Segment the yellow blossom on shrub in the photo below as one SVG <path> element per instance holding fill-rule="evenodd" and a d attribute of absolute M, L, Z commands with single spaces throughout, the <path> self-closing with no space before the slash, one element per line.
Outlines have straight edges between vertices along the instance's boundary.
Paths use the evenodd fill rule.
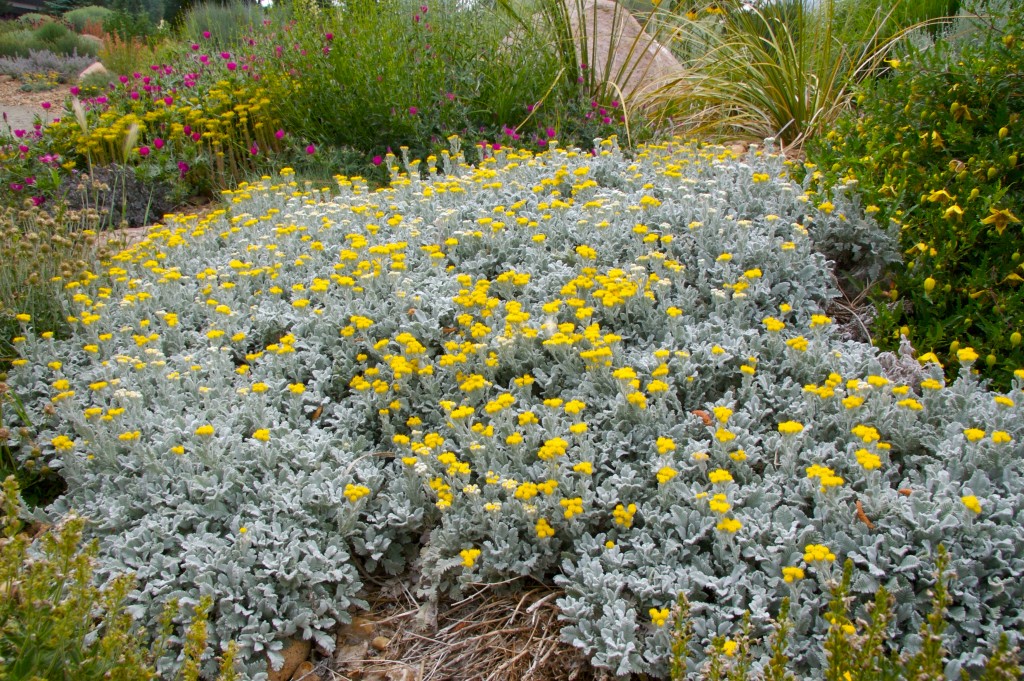
<path fill-rule="evenodd" d="M 556 533 L 545 518 L 540 518 L 535 525 L 535 530 L 539 538 L 544 539 L 552 536 Z"/>
<path fill-rule="evenodd" d="M 670 467 L 666 466 L 659 469 L 656 476 L 659 484 L 664 484 L 677 476 L 677 471 Z"/>
<path fill-rule="evenodd" d="M 462 559 L 464 568 L 473 568 L 477 560 L 481 554 L 481 550 L 474 548 L 470 549 L 463 549 L 459 554 Z"/>
<path fill-rule="evenodd" d="M 343 495 L 353 504 L 357 502 L 362 498 L 370 493 L 369 488 L 363 485 L 355 485 L 351 483 L 347 483 L 343 491 Z"/>
<path fill-rule="evenodd" d="M 984 438 L 986 434 L 984 430 L 979 429 L 975 428 L 967 428 L 969 429 L 964 429 L 963 433 L 967 440 L 971 442 L 976 442 Z"/>
<path fill-rule="evenodd" d="M 195 430 L 195 435 L 205 437 L 211 436 L 216 432 L 213 426 L 209 424 L 201 426 Z"/>
<path fill-rule="evenodd" d="M 803 431 L 804 427 L 801 423 L 794 421 L 786 421 L 778 424 L 778 431 L 784 435 L 796 435 Z"/>
<path fill-rule="evenodd" d="M 788 583 L 792 583 L 805 577 L 805 573 L 802 568 L 793 566 L 787 566 L 782 568 L 783 579 Z"/>
<path fill-rule="evenodd" d="M 738 520 L 734 518 L 724 518 L 716 524 L 716 529 L 731 534 L 733 534 L 739 531 L 742 527 L 742 523 Z"/>
<path fill-rule="evenodd" d="M 624 527 L 629 528 L 632 526 L 633 518 L 637 510 L 636 504 L 630 503 L 627 507 L 620 503 L 615 508 L 613 511 L 613 516 L 615 523 Z"/>
<path fill-rule="evenodd" d="M 979 499 L 974 495 L 961 496 L 961 500 L 964 506 L 976 514 L 981 514 L 982 508 Z"/>
<path fill-rule="evenodd" d="M 805 546 L 804 560 L 809 563 L 820 562 L 834 562 L 836 557 L 827 546 L 818 544 L 809 544 Z"/>
<path fill-rule="evenodd" d="M 733 481 L 733 477 L 727 470 L 719 468 L 709 473 L 709 479 L 712 484 L 727 483 Z"/>
<path fill-rule="evenodd" d="M 664 626 L 668 620 L 671 611 L 667 608 L 649 608 L 649 615 L 653 624 L 657 627 Z"/>

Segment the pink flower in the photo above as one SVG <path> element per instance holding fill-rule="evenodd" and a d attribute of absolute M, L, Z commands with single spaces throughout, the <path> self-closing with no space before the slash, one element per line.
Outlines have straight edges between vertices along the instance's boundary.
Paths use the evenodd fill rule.
<path fill-rule="evenodd" d="M 183 179 L 189 170 L 189 167 L 187 163 L 183 161 L 179 161 L 177 165 L 179 170 L 180 176 Z"/>
<path fill-rule="evenodd" d="M 206 55 L 201 55 L 199 58 L 200 62 L 204 64 L 208 64 L 209 62 L 209 57 Z"/>
<path fill-rule="evenodd" d="M 173 97 L 169 96 L 166 96 L 163 101 L 164 101 L 164 104 L 168 106 L 172 105 L 174 101 Z"/>
<path fill-rule="evenodd" d="M 230 52 L 221 52 L 220 55 L 222 59 L 227 60 L 231 58 L 231 56 Z"/>
<path fill-rule="evenodd" d="M 46 199 L 44 196 L 34 196 L 30 198 L 32 199 L 33 205 L 37 207 L 45 203 Z"/>
<path fill-rule="evenodd" d="M 14 191 L 19 191 L 23 189 L 23 185 L 18 183 L 10 183 L 10 189 Z"/>
<path fill-rule="evenodd" d="M 151 150 L 148 146 L 143 146 L 139 148 L 138 152 L 140 156 L 145 157 L 149 155 Z"/>
<path fill-rule="evenodd" d="M 119 81 L 123 84 L 127 83 L 129 79 L 126 75 L 122 75 L 119 77 Z"/>
<path fill-rule="evenodd" d="M 19 139 L 23 137 L 26 133 L 26 131 L 22 129 L 16 129 L 18 130 L 14 130 L 14 136 Z"/>
<path fill-rule="evenodd" d="M 253 142 L 249 150 L 250 154 L 254 156 L 259 154 L 259 150 L 258 143 L 254 142 Z"/>
<path fill-rule="evenodd" d="M 193 132 L 191 137 L 193 141 L 197 142 L 201 140 L 201 136 L 202 137 L 200 132 Z"/>
<path fill-rule="evenodd" d="M 383 160 L 381 156 L 379 155 L 375 155 L 372 160 L 372 163 L 376 166 L 380 166 Z"/>
<path fill-rule="evenodd" d="M 198 44 L 194 43 L 190 46 L 193 51 L 198 51 L 200 47 Z"/>
<path fill-rule="evenodd" d="M 414 107 L 409 107 L 409 113 L 414 116 L 417 115 L 418 111 L 417 107 L 413 106 Z"/>
<path fill-rule="evenodd" d="M 140 94 L 136 91 L 133 91 L 129 93 L 129 97 L 133 100 L 137 100 L 140 98 Z"/>
<path fill-rule="evenodd" d="M 316 153 L 316 149 L 315 145 L 311 144 L 309 144 L 306 148 L 306 152 L 308 155 L 312 155 Z"/>
<path fill-rule="evenodd" d="M 237 64 L 234 62 L 229 61 L 226 65 L 226 66 L 229 71 L 233 71 L 237 69 Z"/>
<path fill-rule="evenodd" d="M 325 40 L 330 41 L 332 41 L 334 37 L 333 33 L 326 33 L 325 36 Z"/>
<path fill-rule="evenodd" d="M 420 6 L 420 10 L 423 14 L 427 13 L 428 9 L 428 6 L 426 5 L 422 5 Z"/>
<path fill-rule="evenodd" d="M 79 95 L 80 91 L 79 87 L 77 86 L 72 86 L 70 89 L 70 93 L 74 96 L 75 96 Z"/>
<path fill-rule="evenodd" d="M 285 135 L 285 131 L 282 129 L 278 129 L 275 133 L 275 138 L 279 140 L 282 139 Z"/>
<path fill-rule="evenodd" d="M 188 125 L 184 125 L 183 128 L 183 134 L 186 136 L 190 136 L 192 131 L 190 126 Z"/>
<path fill-rule="evenodd" d="M 160 138 L 155 138 L 153 143 L 155 148 L 158 150 L 163 148 L 165 144 L 164 140 Z"/>
<path fill-rule="evenodd" d="M 556 134 L 555 129 L 551 127 L 548 127 L 545 132 L 546 132 L 546 136 L 549 138 L 554 138 Z"/>
<path fill-rule="evenodd" d="M 203 35 L 203 38 L 208 39 L 211 37 L 211 33 L 208 31 L 204 31 L 202 35 Z"/>
<path fill-rule="evenodd" d="M 48 110 L 50 109 L 52 105 L 51 103 L 47 101 L 48 102 L 43 102 L 42 101 L 41 106 L 44 110 Z"/>

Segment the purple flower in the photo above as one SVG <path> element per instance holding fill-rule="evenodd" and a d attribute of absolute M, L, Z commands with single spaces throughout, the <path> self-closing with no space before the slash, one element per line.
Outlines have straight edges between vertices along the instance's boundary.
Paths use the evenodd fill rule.
<path fill-rule="evenodd" d="M 231 58 L 231 56 L 230 52 L 221 52 L 220 55 L 222 59 L 227 60 Z"/>
<path fill-rule="evenodd" d="M 409 107 L 409 113 L 414 116 L 418 114 L 418 110 L 417 107 L 413 106 L 414 107 Z"/>
<path fill-rule="evenodd" d="M 46 199 L 44 196 L 34 196 L 30 198 L 32 199 L 33 205 L 37 207 L 45 203 Z"/>
<path fill-rule="evenodd" d="M 234 61 L 229 61 L 226 65 L 226 66 L 229 71 L 233 71 L 237 69 L 237 65 Z"/>
<path fill-rule="evenodd" d="M 23 189 L 23 185 L 19 183 L 10 183 L 10 189 L 17 192 Z"/>
<path fill-rule="evenodd" d="M 275 133 L 275 138 L 279 140 L 282 139 L 285 135 L 285 131 L 282 129 L 278 129 Z"/>
<path fill-rule="evenodd" d="M 200 141 L 202 136 L 200 132 L 193 132 L 191 137 L 193 141 L 197 142 Z"/>
<path fill-rule="evenodd" d="M 315 145 L 311 144 L 309 144 L 306 148 L 306 152 L 308 155 L 312 155 L 316 153 L 316 149 Z"/>
<path fill-rule="evenodd" d="M 127 83 L 129 79 L 126 75 L 122 75 L 120 76 L 119 77 L 119 81 L 123 84 Z"/>
<path fill-rule="evenodd" d="M 79 87 L 77 86 L 72 86 L 70 89 L 70 93 L 74 96 L 75 96 L 79 95 L 80 91 Z"/>
<path fill-rule="evenodd" d="M 165 144 L 164 140 L 160 138 L 155 138 L 153 143 L 155 148 L 158 150 L 163 148 Z"/>
<path fill-rule="evenodd" d="M 183 179 L 189 170 L 189 165 L 183 161 L 179 161 L 177 164 L 179 171 L 180 175 Z"/>
<path fill-rule="evenodd" d="M 254 156 L 258 155 L 259 153 L 259 148 L 257 143 L 253 142 L 249 150 L 250 154 Z"/>
<path fill-rule="evenodd" d="M 555 129 L 551 127 L 548 127 L 545 132 L 547 137 L 550 139 L 554 138 L 556 134 Z"/>
<path fill-rule="evenodd" d="M 140 94 L 136 91 L 133 91 L 129 93 L 129 97 L 133 100 L 137 100 L 140 98 Z"/>
<path fill-rule="evenodd" d="M 201 55 L 199 58 L 200 62 L 204 64 L 208 64 L 209 62 L 209 57 L 206 55 Z"/>
<path fill-rule="evenodd" d="M 46 101 L 41 103 L 41 107 L 45 110 L 49 110 L 50 109 L 52 105 L 50 102 Z"/>
<path fill-rule="evenodd" d="M 211 33 L 208 31 L 204 31 L 203 34 L 202 33 L 204 39 L 208 39 L 211 37 Z"/>
<path fill-rule="evenodd" d="M 169 106 L 173 104 L 174 100 L 172 96 L 166 96 L 163 101 L 165 105 Z"/>
<path fill-rule="evenodd" d="M 26 131 L 22 129 L 17 129 L 19 130 L 14 130 L 14 136 L 17 138 L 23 138 L 26 133 Z"/>
<path fill-rule="evenodd" d="M 190 46 L 193 51 L 198 51 L 200 47 L 198 44 L 194 43 Z"/>
<path fill-rule="evenodd" d="M 148 146 L 143 146 L 139 148 L 138 152 L 140 156 L 145 157 L 149 155 L 151 150 Z"/>
<path fill-rule="evenodd" d="M 372 160 L 372 163 L 376 166 L 380 166 L 383 160 L 381 156 L 379 155 L 375 155 Z"/>
<path fill-rule="evenodd" d="M 325 34 L 325 40 L 328 41 L 332 41 L 334 37 L 333 33 L 329 32 Z"/>

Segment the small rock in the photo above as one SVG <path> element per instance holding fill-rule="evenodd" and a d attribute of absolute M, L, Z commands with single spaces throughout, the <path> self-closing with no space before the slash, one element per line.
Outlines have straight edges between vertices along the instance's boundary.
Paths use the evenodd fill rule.
<path fill-rule="evenodd" d="M 383 651 L 389 646 L 390 642 L 390 638 L 383 636 L 378 636 L 373 638 L 371 642 L 371 646 L 375 649 L 379 651 Z"/>
<path fill-rule="evenodd" d="M 95 62 L 80 73 L 78 77 L 79 82 L 91 75 L 98 74 L 109 75 L 109 71 L 99 62 Z"/>
<path fill-rule="evenodd" d="M 291 681 L 321 681 L 320 675 L 315 672 L 315 666 L 310 661 L 306 660 L 299 665 L 291 677 Z"/>
<path fill-rule="evenodd" d="M 277 671 L 268 666 L 268 675 L 269 681 L 290 681 L 297 668 L 308 658 L 311 650 L 311 642 L 307 640 L 289 639 L 285 644 L 280 654 L 284 657 L 284 663 Z"/>

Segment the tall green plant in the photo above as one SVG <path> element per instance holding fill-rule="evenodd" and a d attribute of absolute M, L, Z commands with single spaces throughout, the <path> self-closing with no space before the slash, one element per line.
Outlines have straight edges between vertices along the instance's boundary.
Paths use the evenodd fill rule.
<path fill-rule="evenodd" d="M 814 7 L 798 1 L 768 3 L 757 6 L 732 0 L 712 13 L 665 16 L 673 24 L 672 43 L 684 57 L 692 55 L 679 77 L 652 92 L 649 102 L 659 118 L 686 132 L 721 139 L 762 139 L 774 136 L 789 145 L 796 145 L 827 128 L 850 103 L 854 85 L 882 69 L 892 47 L 905 35 L 909 27 L 894 24 L 892 11 L 874 13 L 854 35 L 850 26 L 840 25 L 836 0 L 826 0 Z"/>

